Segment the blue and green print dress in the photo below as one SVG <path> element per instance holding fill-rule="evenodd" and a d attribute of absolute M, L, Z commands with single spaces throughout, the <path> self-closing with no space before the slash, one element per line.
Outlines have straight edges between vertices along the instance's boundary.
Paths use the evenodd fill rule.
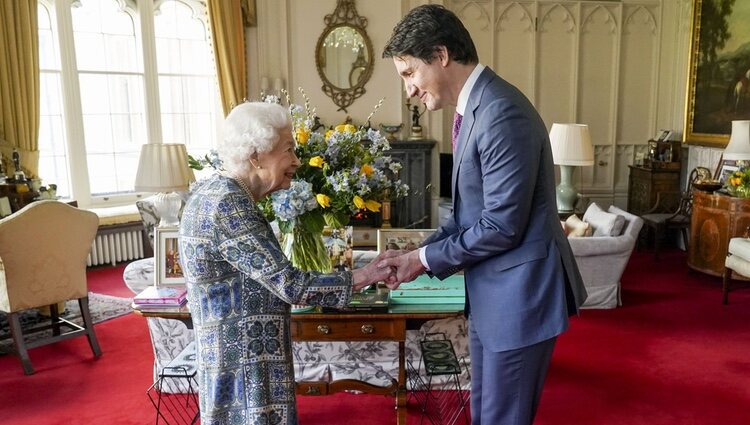
<path fill-rule="evenodd" d="M 180 255 L 187 283 L 190 310 L 196 334 L 201 421 L 203 425 L 226 424 L 297 424 L 294 374 L 290 330 L 290 304 L 299 304 L 341 307 L 349 302 L 351 295 L 351 272 L 327 274 L 302 271 L 293 267 L 283 254 L 268 222 L 254 202 L 232 179 L 217 174 L 196 184 L 183 211 L 179 239 Z"/>

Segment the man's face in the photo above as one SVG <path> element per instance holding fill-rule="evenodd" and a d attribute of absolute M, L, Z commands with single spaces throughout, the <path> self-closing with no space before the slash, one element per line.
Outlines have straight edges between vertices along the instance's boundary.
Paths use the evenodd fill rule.
<path fill-rule="evenodd" d="M 427 107 L 431 111 L 438 110 L 446 106 L 447 102 L 447 88 L 448 90 L 447 74 L 443 62 L 440 57 L 435 57 L 431 63 L 427 63 L 418 58 L 408 56 L 393 57 L 394 64 L 400 77 L 404 80 L 406 92 L 408 97 L 418 97 Z"/>

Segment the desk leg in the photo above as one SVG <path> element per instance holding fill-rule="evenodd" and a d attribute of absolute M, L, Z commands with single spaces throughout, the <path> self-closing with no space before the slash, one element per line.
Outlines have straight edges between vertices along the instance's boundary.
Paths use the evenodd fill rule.
<path fill-rule="evenodd" d="M 399 341 L 399 381 L 397 397 L 397 425 L 406 425 L 407 408 L 406 393 L 406 380 L 405 357 L 405 341 Z"/>

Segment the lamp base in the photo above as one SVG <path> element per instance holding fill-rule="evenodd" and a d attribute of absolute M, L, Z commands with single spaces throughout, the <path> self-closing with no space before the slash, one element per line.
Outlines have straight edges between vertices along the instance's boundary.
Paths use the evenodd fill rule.
<path fill-rule="evenodd" d="M 177 227 L 179 223 L 178 215 L 182 202 L 181 196 L 174 192 L 168 193 L 159 193 L 154 200 L 154 206 L 160 217 L 160 221 L 158 227 Z"/>
<path fill-rule="evenodd" d="M 561 179 L 559 184 L 556 188 L 556 199 L 558 212 L 563 213 L 570 213 L 574 211 L 574 208 L 578 198 L 578 193 L 575 188 L 571 183 L 572 180 L 573 166 L 560 165 Z"/>

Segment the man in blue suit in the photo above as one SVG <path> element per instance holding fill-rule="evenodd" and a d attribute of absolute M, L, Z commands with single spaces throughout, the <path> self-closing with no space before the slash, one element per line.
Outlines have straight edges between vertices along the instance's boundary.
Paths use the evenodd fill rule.
<path fill-rule="evenodd" d="M 425 5 L 413 9 L 396 25 L 382 57 L 392 58 L 409 96 L 418 96 L 430 111 L 455 106 L 457 114 L 454 125 L 453 212 L 451 219 L 427 240 L 420 249 L 383 260 L 379 265 L 396 267 L 397 283 L 409 281 L 426 271 L 441 279 L 464 269 L 467 295 L 465 312 L 468 316 L 472 375 L 471 409 L 473 425 L 532 424 L 535 415 L 557 336 L 568 328 L 568 316 L 576 313 L 586 297 L 581 277 L 557 215 L 554 171 L 550 144 L 546 127 L 534 107 L 520 91 L 480 63 L 471 37 L 456 15 L 439 5 Z"/>

